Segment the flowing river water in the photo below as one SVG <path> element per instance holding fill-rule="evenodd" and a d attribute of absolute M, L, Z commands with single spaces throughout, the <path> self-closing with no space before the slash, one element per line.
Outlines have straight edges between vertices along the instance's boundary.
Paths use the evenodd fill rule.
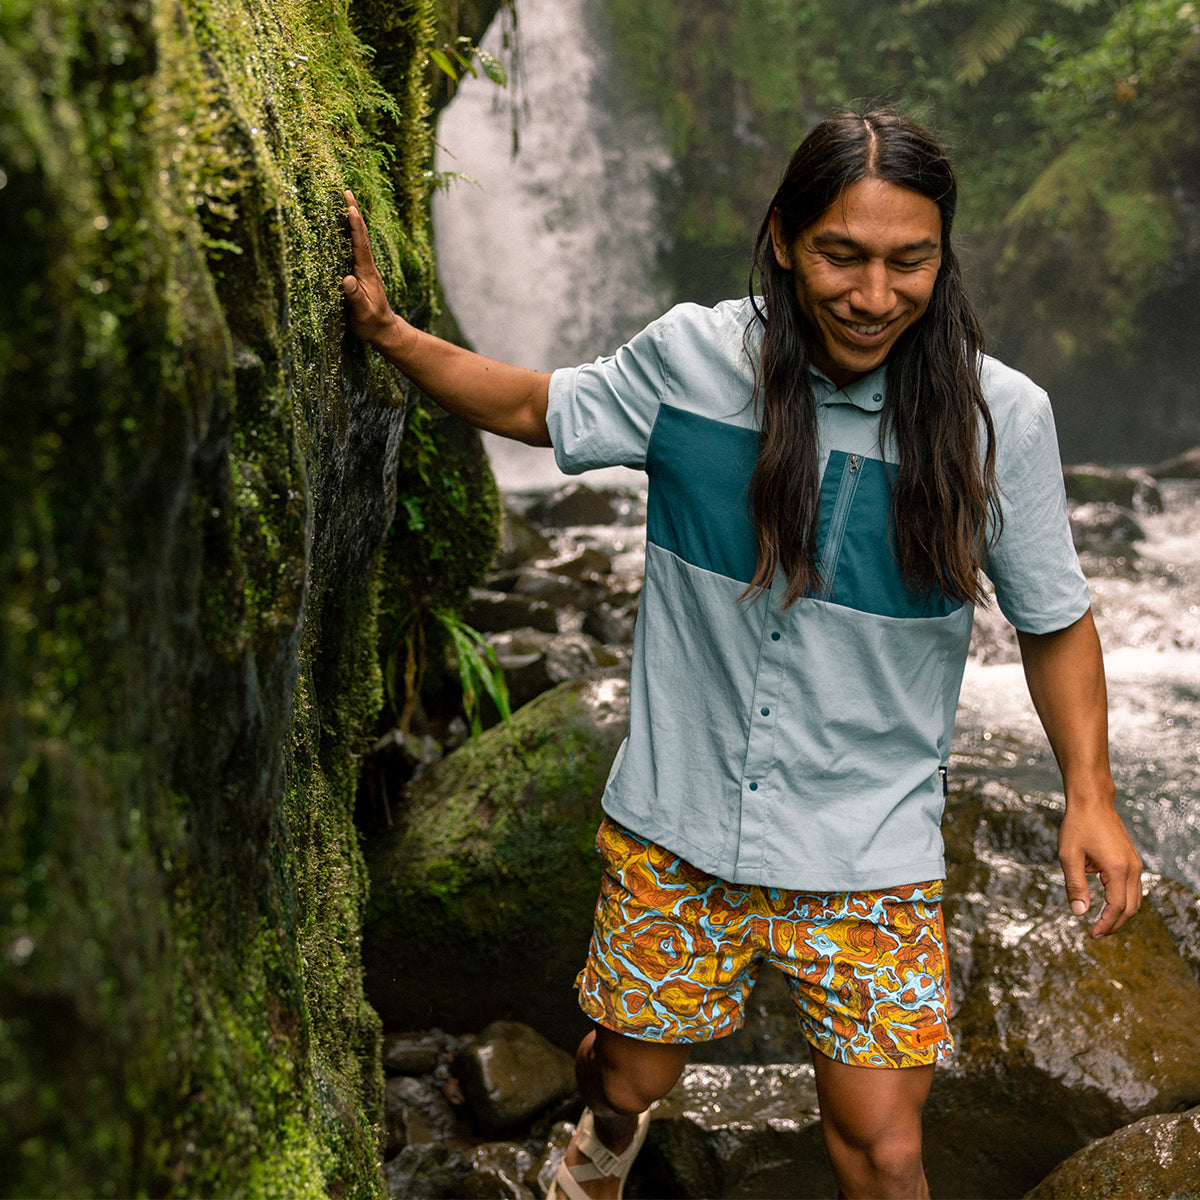
<path fill-rule="evenodd" d="M 467 79 L 440 121 L 438 169 L 471 176 L 435 197 L 434 220 L 438 259 L 448 302 L 468 339 L 482 352 L 543 370 L 608 353 L 662 310 L 666 299 L 652 269 L 659 233 L 654 210 L 655 177 L 671 165 L 654 123 L 622 90 L 593 0 L 520 0 L 523 108 L 515 156 L 508 97 L 488 81 Z M 1200 484 L 1165 483 L 1163 512 L 1138 515 L 1146 537 L 1131 562 L 1088 562 L 1096 618 L 1106 650 L 1112 754 L 1123 810 L 1148 867 L 1200 888 L 1200 541 Z M 994 613 L 981 612 L 977 642 L 963 684 L 954 768 L 1048 795 L 1061 789 L 1056 770 L 1030 703 L 1014 646 Z M 550 453 L 487 439 L 499 486 L 518 491 L 563 483 Z M 641 475 L 619 469 L 583 477 L 592 485 L 642 487 Z M 499 28 L 493 26 L 482 45 L 502 56 Z"/>

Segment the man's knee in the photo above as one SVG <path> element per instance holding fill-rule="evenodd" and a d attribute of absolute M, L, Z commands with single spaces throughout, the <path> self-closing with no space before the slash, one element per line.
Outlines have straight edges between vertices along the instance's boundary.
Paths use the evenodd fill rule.
<path fill-rule="evenodd" d="M 851 1196 L 920 1196 L 926 1194 L 922 1161 L 921 1111 L 934 1073 L 932 1066 L 894 1070 L 860 1067 L 836 1062 L 816 1052 L 814 1056 L 826 1147 L 843 1192 Z"/>
<path fill-rule="evenodd" d="M 922 1144 L 919 1128 L 915 1132 L 908 1130 L 895 1130 L 882 1132 L 869 1141 L 857 1143 L 846 1142 L 835 1134 L 839 1156 L 848 1161 L 853 1161 L 857 1168 L 880 1182 L 902 1183 L 918 1178 L 922 1172 Z"/>
<path fill-rule="evenodd" d="M 920 1136 L 897 1131 L 883 1134 L 868 1141 L 851 1142 L 844 1139 L 836 1129 L 826 1123 L 825 1132 L 826 1147 L 842 1194 L 848 1197 L 927 1197 Z"/>
<path fill-rule="evenodd" d="M 690 1049 L 687 1045 L 642 1042 L 598 1027 L 591 1051 L 608 1104 L 619 1112 L 636 1113 L 644 1111 L 671 1090 L 686 1064 Z"/>

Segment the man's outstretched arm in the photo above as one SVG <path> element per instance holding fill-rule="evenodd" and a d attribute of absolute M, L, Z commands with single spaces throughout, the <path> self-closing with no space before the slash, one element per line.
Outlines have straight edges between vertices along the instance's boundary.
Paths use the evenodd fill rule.
<path fill-rule="evenodd" d="M 353 255 L 353 271 L 341 281 L 347 300 L 348 328 L 357 336 L 370 343 L 417 386 L 450 413 L 482 429 L 534 445 L 551 445 L 546 421 L 549 375 L 493 360 L 445 342 L 410 325 L 392 310 L 373 258 L 366 223 L 351 192 L 345 192 Z"/>
<path fill-rule="evenodd" d="M 1090 905 L 1087 872 L 1098 872 L 1105 891 L 1105 906 L 1090 932 L 1094 938 L 1115 931 L 1137 911 L 1141 901 L 1141 861 L 1115 808 L 1115 789 L 1108 756 L 1107 695 L 1101 649 L 1091 610 L 1067 629 L 1040 635 L 1018 632 L 1024 670 L 1032 699 L 1061 770 L 1066 798 L 1066 813 L 1059 838 L 1059 855 L 1064 874 L 1068 899 L 1076 915 L 1085 913 Z"/>

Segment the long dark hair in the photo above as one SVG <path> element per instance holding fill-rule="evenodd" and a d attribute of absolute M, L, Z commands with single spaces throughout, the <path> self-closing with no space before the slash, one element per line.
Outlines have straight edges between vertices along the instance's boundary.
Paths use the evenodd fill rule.
<path fill-rule="evenodd" d="M 777 263 L 772 242 L 771 214 L 778 209 L 780 230 L 789 245 L 859 179 L 875 178 L 905 187 L 935 202 L 941 214 L 941 266 L 926 313 L 897 340 L 887 359 L 887 391 L 881 417 L 880 448 L 891 434 L 897 449 L 897 472 L 892 487 L 895 555 L 906 583 L 921 590 L 936 588 L 952 600 L 980 603 L 986 599 L 979 573 L 989 537 L 1001 521 L 994 467 L 994 431 L 977 372 L 984 341 L 981 326 L 967 296 L 950 236 L 957 198 L 956 178 L 944 151 L 926 131 L 895 112 L 875 111 L 862 115 L 842 113 L 820 122 L 795 151 L 759 230 L 751 274 L 751 295 L 756 318 L 747 331 L 747 346 L 762 327 L 755 401 L 762 422 L 759 454 L 750 490 L 758 544 L 757 570 L 744 595 L 751 597 L 765 592 L 778 569 L 786 574 L 785 608 L 806 594 L 819 595 L 824 585 L 817 561 L 819 492 L 816 406 L 808 367 L 817 336 L 800 309 L 792 274 Z"/>

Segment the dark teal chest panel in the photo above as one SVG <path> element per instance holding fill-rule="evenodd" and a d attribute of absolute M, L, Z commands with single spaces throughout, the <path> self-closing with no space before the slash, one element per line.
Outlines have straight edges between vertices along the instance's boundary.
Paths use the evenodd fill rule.
<path fill-rule="evenodd" d="M 648 493 L 647 540 L 695 566 L 746 584 L 754 575 L 758 549 L 749 507 L 749 487 L 758 451 L 759 433 L 662 405 L 647 450 Z M 888 617 L 940 617 L 959 607 L 937 591 L 922 593 L 906 586 L 891 549 L 890 467 L 878 459 L 832 451 L 822 479 L 818 544 L 819 558 L 828 589 L 821 598 L 844 607 Z"/>

